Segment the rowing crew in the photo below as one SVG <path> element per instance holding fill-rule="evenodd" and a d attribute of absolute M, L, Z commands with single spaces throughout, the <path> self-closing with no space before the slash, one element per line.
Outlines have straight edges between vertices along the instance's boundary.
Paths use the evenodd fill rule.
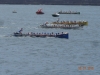
<path fill-rule="evenodd" d="M 33 36 L 40 37 L 44 37 L 48 36 L 49 37 L 53 37 L 57 35 L 66 34 L 62 32 L 63 33 L 55 33 L 55 35 L 52 31 L 52 33 L 35 33 L 31 32 L 31 33 L 24 34 L 20 33 L 14 33 L 14 36 L 28 36 L 32 37 Z"/>
<path fill-rule="evenodd" d="M 51 37 L 55 37 L 57 35 L 65 34 L 63 32 L 61 33 L 55 33 L 55 35 L 52 31 L 52 33 L 35 33 L 31 32 L 31 33 L 27 35 L 32 36 L 43 37 L 47 37 L 45 36 Z"/>
<path fill-rule="evenodd" d="M 52 33 L 54 32 L 50 33 L 33 33 L 33 32 L 25 34 L 22 33 L 22 28 L 20 32 L 13 33 L 15 34 L 12 36 L 20 37 L 24 36 L 27 37 L 25 36 L 36 37 L 52 37 L 63 38 L 67 38 L 68 39 L 69 38 L 69 34 L 67 33 L 62 33 L 64 32 L 60 33 Z"/>
<path fill-rule="evenodd" d="M 14 33 L 14 36 L 19 37 L 23 37 L 24 35 L 24 37 L 28 36 L 33 37 L 51 37 L 64 38 L 68 39 L 69 37 L 68 33 L 64 33 L 62 32 L 61 34 L 59 33 L 54 34 L 53 32 L 51 33 L 31 33 L 33 32 L 26 34 L 18 33 Z"/>

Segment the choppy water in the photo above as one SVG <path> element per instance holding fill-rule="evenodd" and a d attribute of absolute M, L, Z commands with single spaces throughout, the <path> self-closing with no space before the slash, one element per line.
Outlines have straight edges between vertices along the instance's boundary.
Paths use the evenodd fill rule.
<path fill-rule="evenodd" d="M 100 27 L 100 6 L 75 6 L 57 5 L 0 5 L 0 75 L 100 75 Z M 78 15 L 60 15 L 60 20 L 73 20 L 71 21 L 78 20 L 84 20 L 88 21 L 88 26 L 86 26 L 81 29 L 74 29 L 76 30 L 70 29 L 48 29 L 38 28 L 39 25 L 47 21 L 50 22 L 55 21 L 58 19 L 55 17 L 53 17 L 50 15 L 61 10 L 64 11 L 70 11 L 68 10 L 74 11 L 78 11 L 82 14 Z M 21 37 L 11 37 L 12 33 L 17 31 L 21 28 L 25 29 L 24 30 L 23 33 L 32 32 L 63 32 L 61 31 L 70 33 L 69 34 L 69 39 L 51 38 L 41 38 Z M 36 13 L 35 12 L 40 8 L 42 8 L 45 13 L 44 15 L 36 15 Z M 15 9 L 18 13 L 12 13 Z M 93 67 L 95 69 L 89 69 L 89 67 Z M 82 68 L 80 71 L 80 67 Z"/>

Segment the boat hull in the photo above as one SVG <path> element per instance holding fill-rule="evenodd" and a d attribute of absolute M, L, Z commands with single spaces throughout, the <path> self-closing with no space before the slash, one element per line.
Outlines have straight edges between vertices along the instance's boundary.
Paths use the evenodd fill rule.
<path fill-rule="evenodd" d="M 36 12 L 36 14 L 44 14 L 44 12 Z"/>
<path fill-rule="evenodd" d="M 53 17 L 59 17 L 59 15 L 52 14 Z"/>
<path fill-rule="evenodd" d="M 57 38 L 67 38 L 68 40 L 69 36 L 68 33 L 66 34 L 56 35 Z"/>
<path fill-rule="evenodd" d="M 28 34 L 16 33 L 14 33 L 13 36 L 18 37 L 28 36 Z"/>
<path fill-rule="evenodd" d="M 57 13 L 51 15 L 54 17 L 59 17 L 59 14 Z"/>

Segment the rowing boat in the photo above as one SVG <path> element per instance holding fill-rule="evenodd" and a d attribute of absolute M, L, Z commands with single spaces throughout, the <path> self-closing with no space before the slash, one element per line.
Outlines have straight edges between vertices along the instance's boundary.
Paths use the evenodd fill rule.
<path fill-rule="evenodd" d="M 61 24 L 64 25 L 62 24 L 67 25 L 88 25 L 88 21 L 62 21 L 58 22 L 56 21 L 51 23 L 52 24 Z"/>
<path fill-rule="evenodd" d="M 80 14 L 80 12 L 76 12 L 78 11 L 74 12 L 76 11 L 67 11 L 69 12 L 65 11 L 67 12 L 62 11 L 64 12 L 61 11 L 57 13 L 62 14 Z"/>
<path fill-rule="evenodd" d="M 52 33 L 31 33 L 33 32 L 27 34 L 19 33 L 14 33 L 13 36 L 18 37 L 27 37 L 25 36 L 34 37 L 51 37 L 60 38 L 64 38 L 68 39 L 69 38 L 69 34 L 67 33 L 63 33 L 63 31 L 60 35 L 60 33 L 55 33 L 55 35 L 52 31 Z"/>
<path fill-rule="evenodd" d="M 56 24 L 43 24 L 39 26 L 42 28 L 56 28 L 69 29 L 74 29 L 83 28 L 83 25 L 62 25 L 58 24 L 60 25 Z"/>

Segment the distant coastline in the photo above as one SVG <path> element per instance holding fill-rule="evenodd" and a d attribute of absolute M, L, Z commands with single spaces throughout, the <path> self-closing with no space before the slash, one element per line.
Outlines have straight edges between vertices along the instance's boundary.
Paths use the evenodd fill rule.
<path fill-rule="evenodd" d="M 0 0 L 0 4 L 17 4 L 22 5 L 20 4 L 25 5 L 91 5 L 100 6 L 100 0 Z"/>
<path fill-rule="evenodd" d="M 76 5 L 83 6 L 100 6 L 100 5 L 96 5 L 94 4 L 90 5 L 84 4 L 0 4 L 1 5 L 74 5 L 78 6 Z"/>

